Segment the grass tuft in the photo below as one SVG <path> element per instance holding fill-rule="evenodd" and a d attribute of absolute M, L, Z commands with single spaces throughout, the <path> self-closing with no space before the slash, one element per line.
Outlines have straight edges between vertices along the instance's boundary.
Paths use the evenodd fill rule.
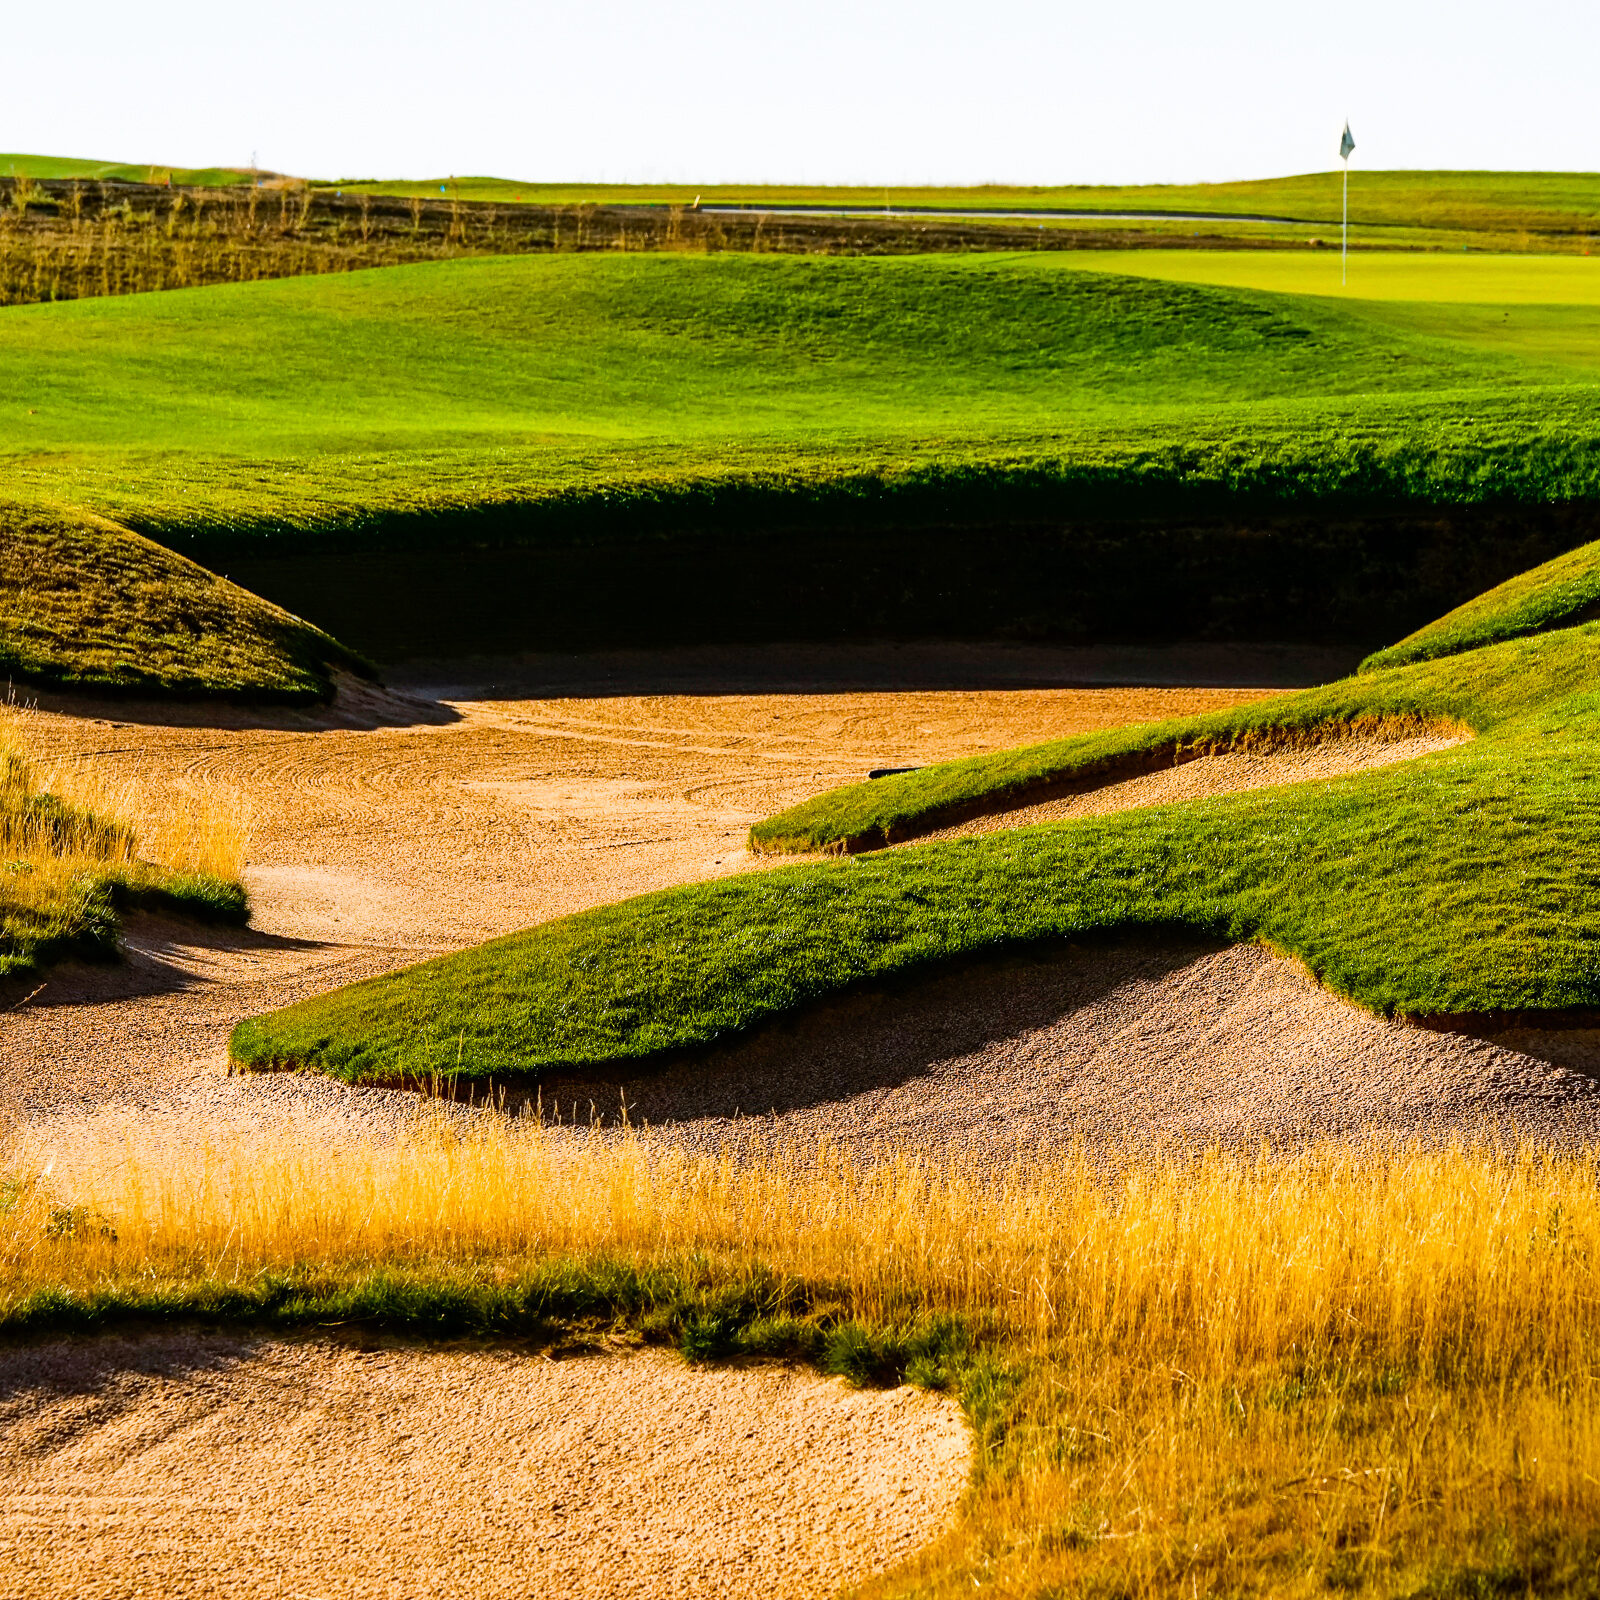
<path fill-rule="evenodd" d="M 136 779 L 110 783 L 88 762 L 51 766 L 28 759 L 26 717 L 0 709 L 0 976 L 23 974 L 64 958 L 109 959 L 117 953 L 120 910 L 153 910 L 209 921 L 244 923 L 249 909 L 240 879 L 250 824 L 248 807 L 236 795 L 165 787 L 157 797 Z"/>

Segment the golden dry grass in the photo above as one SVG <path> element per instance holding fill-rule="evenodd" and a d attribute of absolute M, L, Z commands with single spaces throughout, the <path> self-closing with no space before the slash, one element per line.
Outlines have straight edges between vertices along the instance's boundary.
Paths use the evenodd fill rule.
<path fill-rule="evenodd" d="M 115 901 L 147 899 L 207 915 L 239 916 L 244 908 L 240 879 L 251 826 L 249 797 L 200 781 L 177 786 L 124 771 L 114 778 L 90 761 L 39 762 L 28 757 L 26 718 L 12 707 L 0 707 L 0 974 L 27 969 L 52 956 L 108 949 L 116 937 Z"/>
<path fill-rule="evenodd" d="M 0 1318 L 43 1296 L 165 1294 L 169 1312 L 196 1286 L 244 1288 L 285 1272 L 337 1283 L 388 1268 L 412 1273 L 414 1296 L 499 1285 L 553 1263 L 623 1263 L 637 1273 L 745 1289 L 781 1278 L 812 1284 L 832 1315 L 887 1329 L 951 1316 L 976 1333 L 978 1351 L 958 1373 L 984 1449 L 961 1526 L 880 1592 L 1165 1595 L 1225 1594 L 1590 1592 L 1600 1540 L 1600 1410 L 1594 1380 L 1600 1205 L 1592 1159 L 1519 1150 L 1324 1147 L 1298 1156 L 1139 1156 L 1111 1175 L 1078 1162 L 1021 1159 L 1009 1173 L 935 1172 L 909 1159 L 862 1169 L 823 1149 L 804 1156 L 701 1159 L 635 1142 L 578 1146 L 564 1136 L 496 1122 L 467 1132 L 424 1121 L 384 1146 L 333 1151 L 288 1134 L 247 1146 L 223 1141 L 172 1167 L 116 1151 L 70 1195 L 82 1225 L 50 1226 L 61 1198 L 22 1184 L 0 1226 Z"/>

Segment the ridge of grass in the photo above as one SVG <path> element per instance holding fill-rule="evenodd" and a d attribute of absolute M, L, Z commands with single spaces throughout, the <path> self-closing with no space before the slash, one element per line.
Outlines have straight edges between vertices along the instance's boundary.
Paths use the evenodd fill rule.
<path fill-rule="evenodd" d="M 1511 638 L 1562 628 L 1593 619 L 1600 604 L 1600 543 L 1590 543 L 1555 558 L 1472 599 L 1390 647 L 1368 656 L 1359 670 L 1366 673 L 1471 650 Z"/>
<path fill-rule="evenodd" d="M 1587 626 L 1507 642 L 1165 727 L 1087 736 L 1036 752 L 985 757 L 838 792 L 815 806 L 804 837 L 820 844 L 870 820 L 862 806 L 909 812 L 908 793 L 932 805 L 1123 752 L 1173 741 L 1278 736 L 1376 716 L 1465 723 L 1479 737 L 1447 752 L 1358 775 L 1006 832 L 675 888 L 575 915 L 239 1023 L 229 1044 L 233 1059 L 245 1068 L 313 1068 L 353 1082 L 473 1082 L 638 1061 L 716 1042 L 854 986 L 1031 943 L 1171 928 L 1266 944 L 1299 958 L 1327 987 L 1381 1014 L 1431 1015 L 1578 1008 L 1600 1004 L 1600 795 L 1600 626 Z M 801 838 L 793 814 L 767 837 Z"/>
<path fill-rule="evenodd" d="M 220 698 L 255 703 L 302 704 L 330 699 L 335 668 L 371 676 L 370 666 L 320 630 L 140 534 L 88 512 L 0 503 L 0 672 L 19 682 L 106 694 Z"/>

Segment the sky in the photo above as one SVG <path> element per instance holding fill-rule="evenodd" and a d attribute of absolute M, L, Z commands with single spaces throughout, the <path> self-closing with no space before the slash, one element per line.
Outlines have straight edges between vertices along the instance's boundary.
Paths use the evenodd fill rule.
<path fill-rule="evenodd" d="M 1330 169 L 1347 115 L 1358 145 L 1351 167 L 1600 170 L 1600 126 L 1591 86 L 1600 51 L 1600 7 L 1591 0 L 1321 0 L 983 0 L 523 0 L 283 0 L 250 9 L 203 0 L 77 0 L 69 23 L 51 6 L 12 7 L 7 18 L 8 83 L 0 108 L 0 150 L 179 165 L 249 164 L 315 178 L 491 174 L 540 181 L 943 183 L 1191 182 Z"/>

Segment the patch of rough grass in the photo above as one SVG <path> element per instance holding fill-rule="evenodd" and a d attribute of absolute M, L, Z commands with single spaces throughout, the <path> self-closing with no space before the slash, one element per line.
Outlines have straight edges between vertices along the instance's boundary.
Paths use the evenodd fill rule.
<path fill-rule="evenodd" d="M 0 714 L 0 977 L 24 973 L 65 957 L 103 958 L 116 953 L 120 910 L 143 907 L 210 919 L 243 922 L 247 909 L 240 879 L 249 824 L 247 810 L 235 797 L 205 792 L 164 791 L 159 806 L 132 781 L 110 785 L 89 765 L 43 769 L 23 755 L 22 722 L 15 714 Z M 150 827 L 134 828 L 129 816 L 152 817 Z"/>
<path fill-rule="evenodd" d="M 1562 555 L 1487 591 L 1390 647 L 1370 655 L 1359 668 L 1366 673 L 1463 652 L 1512 638 L 1577 625 L 1600 615 L 1600 543 L 1591 543 Z"/>
<path fill-rule="evenodd" d="M 329 699 L 334 668 L 371 673 L 362 661 L 321 631 L 149 539 L 96 515 L 68 509 L 0 505 L 0 672 L 17 681 L 105 693 L 218 697 L 249 702 L 303 703 Z"/>
<path fill-rule="evenodd" d="M 1138 1153 L 1109 1171 L 1068 1157 L 1022 1158 L 1010 1169 L 932 1171 L 907 1158 L 860 1167 L 828 1151 L 707 1159 L 627 1141 L 586 1145 L 528 1123 L 482 1119 L 471 1128 L 424 1118 L 382 1145 L 330 1149 L 289 1128 L 254 1145 L 208 1143 L 197 1169 L 127 1156 L 67 1193 L 35 1179 L 42 1153 L 13 1145 L 0 1195 L 0 1334 L 29 1338 L 184 1321 L 564 1343 L 639 1337 L 711 1362 L 750 1354 L 804 1359 L 863 1383 L 916 1382 L 958 1395 L 974 1428 L 975 1476 L 955 1528 L 867 1594 L 1035 1594 L 1240 1595 L 1584 1594 L 1600 1547 L 1600 1399 L 1591 1358 L 1600 1327 L 1600 1202 L 1590 1158 L 1503 1147 L 1323 1146 L 1296 1156 Z"/>

